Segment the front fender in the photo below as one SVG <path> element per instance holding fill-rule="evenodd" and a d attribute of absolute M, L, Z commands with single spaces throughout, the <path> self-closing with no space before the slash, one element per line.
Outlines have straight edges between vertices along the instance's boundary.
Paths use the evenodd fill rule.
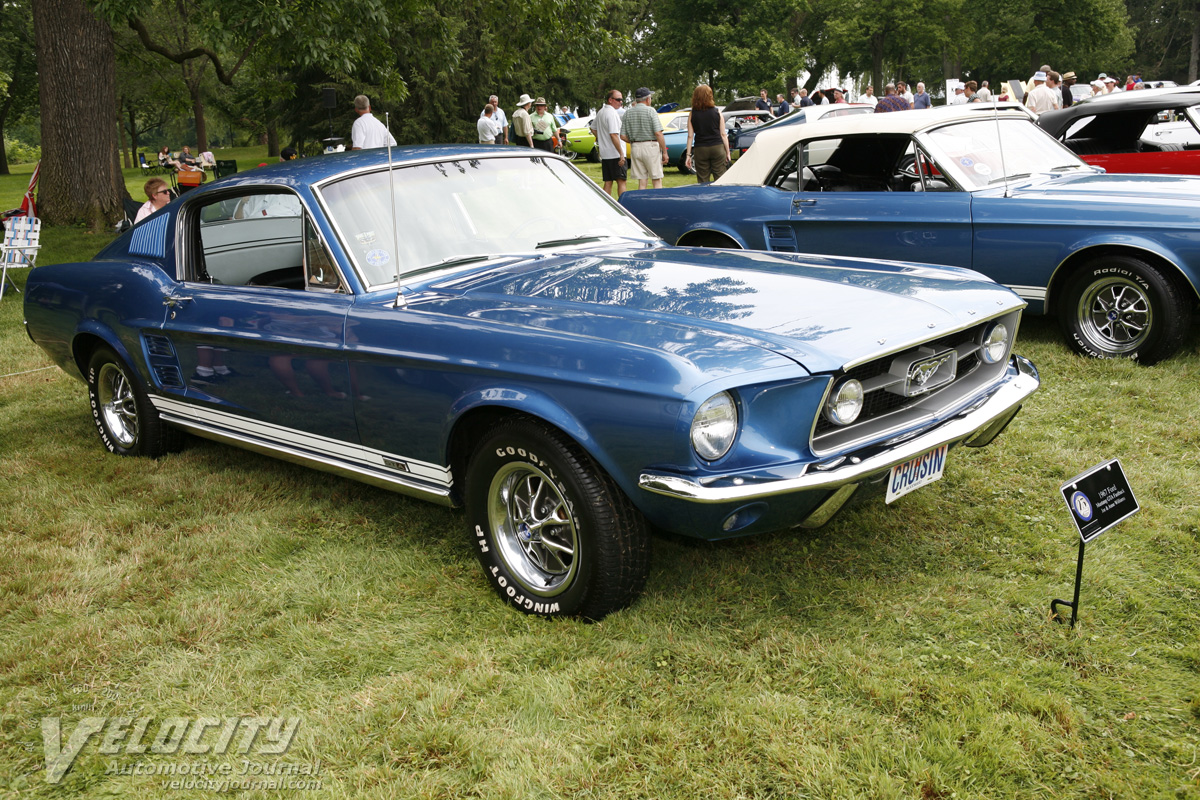
<path fill-rule="evenodd" d="M 1047 284 L 1045 308 L 1050 309 L 1057 300 L 1057 295 L 1069 276 L 1074 266 L 1104 252 L 1111 253 L 1118 250 L 1138 252 L 1151 255 L 1171 265 L 1190 287 L 1194 297 L 1200 298 L 1200 273 L 1193 265 L 1200 262 L 1200 241 L 1182 238 L 1177 247 L 1168 247 L 1161 241 L 1127 232 L 1101 233 L 1097 232 L 1086 236 L 1068 245 L 1066 254 L 1055 267 Z"/>
<path fill-rule="evenodd" d="M 458 453 L 452 452 L 456 438 L 453 434 L 466 418 L 479 411 L 502 411 L 535 417 L 561 430 L 593 458 L 629 497 L 636 497 L 638 474 L 645 465 L 645 453 L 653 452 L 669 463 L 677 463 L 685 455 L 679 451 L 679 420 L 685 409 L 681 400 L 637 394 L 624 394 L 619 398 L 606 391 L 560 398 L 535 386 L 526 385 L 512 386 L 493 385 L 477 388 L 463 395 L 453 404 L 442 439 L 447 444 L 443 463 L 455 463 Z"/>

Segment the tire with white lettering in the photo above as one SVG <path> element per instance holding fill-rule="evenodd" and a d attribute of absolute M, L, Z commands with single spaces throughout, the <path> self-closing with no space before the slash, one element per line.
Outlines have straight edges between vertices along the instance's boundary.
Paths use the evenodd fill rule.
<path fill-rule="evenodd" d="M 487 579 L 503 599 L 526 613 L 548 617 L 575 616 L 596 620 L 633 602 L 644 588 L 649 562 L 649 539 L 646 521 L 609 476 L 575 443 L 558 430 L 535 420 L 515 419 L 501 423 L 480 443 L 467 468 L 465 504 L 472 539 Z"/>
<path fill-rule="evenodd" d="M 1180 348 L 1191 325 L 1194 300 L 1186 295 L 1178 283 L 1141 259 L 1126 255 L 1109 255 L 1095 259 L 1070 278 L 1064 290 L 1059 311 L 1060 323 L 1070 346 L 1080 354 L 1096 358 L 1131 358 L 1149 366 L 1169 357 Z"/>
<path fill-rule="evenodd" d="M 131 368 L 108 347 L 98 347 L 91 356 L 86 375 L 91 413 L 102 443 L 110 452 L 124 456 L 142 456 L 154 458 L 181 448 L 184 433 L 163 423 Z"/>

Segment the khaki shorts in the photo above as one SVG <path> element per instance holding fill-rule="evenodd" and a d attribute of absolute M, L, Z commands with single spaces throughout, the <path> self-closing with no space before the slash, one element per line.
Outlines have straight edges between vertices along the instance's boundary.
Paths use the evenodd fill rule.
<path fill-rule="evenodd" d="M 661 150 L 657 141 L 632 142 L 632 159 L 630 177 L 635 180 L 661 179 L 663 174 Z"/>

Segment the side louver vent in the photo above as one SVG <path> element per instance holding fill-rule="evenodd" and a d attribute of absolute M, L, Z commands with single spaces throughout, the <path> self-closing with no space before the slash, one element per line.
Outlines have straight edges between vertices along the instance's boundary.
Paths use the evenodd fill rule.
<path fill-rule="evenodd" d="M 174 388 L 181 389 L 185 388 L 180 371 L 177 367 L 169 366 L 156 366 L 154 370 L 158 380 L 159 384 L 165 388 Z"/>
<path fill-rule="evenodd" d="M 154 335 L 146 335 L 145 340 L 148 352 L 152 356 L 158 356 L 170 358 L 174 358 L 174 352 L 170 341 L 167 337 Z"/>
<path fill-rule="evenodd" d="M 769 250 L 780 252 L 797 252 L 796 240 L 793 228 L 788 225 L 767 225 L 767 241 Z"/>

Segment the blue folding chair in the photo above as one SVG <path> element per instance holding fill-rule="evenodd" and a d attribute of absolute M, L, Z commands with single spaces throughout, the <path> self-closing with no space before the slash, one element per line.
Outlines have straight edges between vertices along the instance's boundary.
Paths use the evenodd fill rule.
<path fill-rule="evenodd" d="M 41 221 L 37 217 L 15 216 L 4 222 L 4 234 L 0 247 L 0 263 L 2 270 L 0 277 L 0 299 L 2 299 L 6 282 L 15 290 L 21 292 L 11 277 L 7 273 L 10 268 L 30 268 L 34 266 L 39 248 Z"/>

